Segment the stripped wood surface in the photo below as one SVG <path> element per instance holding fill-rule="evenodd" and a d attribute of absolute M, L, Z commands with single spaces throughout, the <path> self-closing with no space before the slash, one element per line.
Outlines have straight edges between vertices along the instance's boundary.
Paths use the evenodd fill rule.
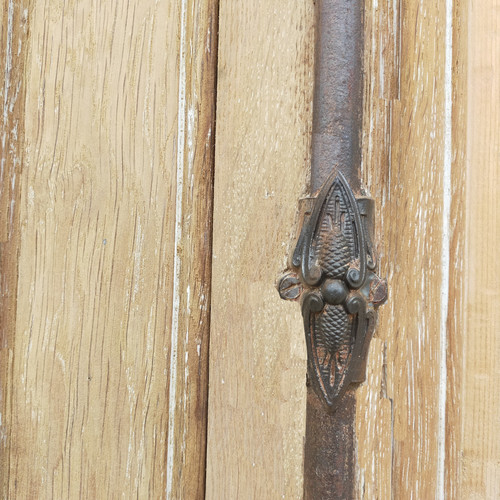
<path fill-rule="evenodd" d="M 366 1 L 366 63 L 363 173 L 365 184 L 377 202 L 377 230 L 382 274 L 390 281 L 389 303 L 381 309 L 377 334 L 371 345 L 367 381 L 357 392 L 358 490 L 359 498 L 496 498 L 500 482 L 498 468 L 496 408 L 496 341 L 493 336 L 498 322 L 493 311 L 499 279 L 490 266 L 497 243 L 495 224 L 498 142 L 491 139 L 498 124 L 497 107 L 486 102 L 498 102 L 498 37 L 495 30 L 499 0 L 491 0 L 490 10 L 477 7 L 477 2 L 445 2 L 430 4 L 422 0 Z M 263 448 L 270 457 L 284 434 L 282 424 L 270 434 L 259 423 L 257 402 L 263 397 L 254 389 L 256 340 L 271 328 L 268 317 L 245 316 L 244 310 L 263 311 L 271 296 L 255 296 L 240 283 L 254 276 L 257 256 L 266 255 L 266 264 L 276 258 L 268 242 L 275 233 L 268 229 L 264 241 L 255 228 L 264 226 L 255 197 L 262 185 L 247 173 L 258 171 L 269 150 L 259 149 L 271 141 L 282 122 L 275 118 L 272 127 L 261 118 L 262 93 L 255 89 L 272 78 L 255 70 L 262 58 L 277 81 L 281 68 L 268 53 L 278 43 L 266 14 L 264 36 L 253 28 L 253 43 L 245 38 L 248 15 L 261 16 L 258 5 L 228 8 L 222 3 L 218 141 L 215 218 L 214 331 L 212 341 L 210 414 L 215 416 L 209 429 L 209 498 L 244 495 L 276 496 L 275 481 L 284 482 L 274 462 L 252 460 Z M 285 387 L 265 372 L 259 380 L 294 395 L 293 378 Z M 295 24 L 281 22 L 281 32 L 289 31 L 281 50 L 293 44 Z M 233 171 L 253 191 L 234 193 Z M 287 458 L 287 467 L 300 468 L 301 455 Z M 271 393 L 265 404 L 271 409 L 282 393 Z M 292 311 L 283 309 L 281 321 L 292 324 Z M 288 492 L 289 498 L 301 498 L 298 487 Z M 488 301 L 482 296 L 480 283 L 487 283 Z M 279 158 L 290 153 L 286 146 L 274 153 Z M 470 190 L 479 171 L 483 182 Z M 268 465 L 255 473 L 251 467 L 260 463 Z M 262 478 L 274 486 L 260 490 Z M 477 278 L 477 262 L 485 262 Z M 270 348 L 267 344 L 264 359 L 269 359 Z M 281 246 L 289 244 L 284 232 Z M 487 340 L 478 331 L 485 327 Z M 471 104 L 477 110 L 471 119 Z M 258 75 L 257 82 L 246 74 Z"/>
<path fill-rule="evenodd" d="M 9 498 L 204 498 L 207 363 L 210 287 L 212 172 L 217 9 L 215 1 L 162 3 L 151 0 L 96 2 L 38 0 L 29 5 L 29 46 L 11 40 L 26 62 L 24 86 L 25 110 L 15 147 L 22 150 L 19 275 L 17 297 L 17 319 L 6 326 L 16 340 L 7 344 L 11 375 L 8 382 L 9 413 L 1 419 L 9 438 L 8 459 L 1 462 Z M 19 2 L 15 2 L 15 37 L 21 37 Z M 2 268 L 2 278 L 16 281 L 16 268 Z M 21 61 L 12 74 L 15 85 L 23 71 Z"/>
<path fill-rule="evenodd" d="M 381 31 L 379 19 L 390 17 L 395 2 L 370 2 L 367 29 L 367 75 L 365 99 L 364 168 L 366 183 L 379 203 L 381 263 L 391 281 L 389 303 L 381 311 L 377 339 L 372 342 L 367 383 L 358 390 L 357 426 L 360 498 L 497 498 L 500 494 L 498 399 L 499 372 L 496 361 L 499 353 L 498 328 L 499 273 L 494 255 L 500 242 L 498 228 L 499 199 L 498 186 L 500 148 L 497 131 L 500 124 L 499 103 L 500 45 L 497 31 L 500 12 L 498 0 L 492 0 L 486 5 L 475 1 L 432 4 L 409 0 L 401 2 L 399 93 L 381 92 L 382 84 L 395 75 L 393 59 L 385 60 L 386 47 L 393 47 L 397 36 L 390 26 Z"/>
<path fill-rule="evenodd" d="M 461 376 L 461 433 L 459 450 L 462 460 L 458 465 L 462 474 L 460 494 L 469 499 L 500 498 L 500 364 L 500 262 L 498 258 L 500 243 L 500 12 L 500 0 L 468 0 L 467 5 L 467 84 L 463 97 L 467 111 L 466 130 L 465 233 L 465 252 L 462 266 L 465 285 L 463 291 L 464 322 L 462 326 L 462 357 L 454 368 Z"/>
<path fill-rule="evenodd" d="M 313 66 L 314 2 L 239 2 L 218 0 L 164 2 L 136 0 L 99 3 L 80 0 L 4 0 L 0 7 L 2 22 L 0 46 L 0 161 L 0 485 L 2 498 L 36 498 L 301 499 L 306 357 L 300 308 L 280 300 L 273 283 L 287 261 L 296 232 L 298 199 L 308 192 Z M 366 0 L 363 181 L 376 201 L 380 273 L 390 281 L 389 301 L 380 311 L 376 335 L 370 347 L 367 380 L 357 391 L 357 496 L 364 499 L 449 498 L 480 499 L 500 497 L 499 332 L 500 271 L 495 257 L 500 241 L 500 136 L 500 0 L 428 2 L 424 0 Z M 210 404 L 207 430 L 208 347 L 210 333 Z M 214 135 L 217 139 L 215 187 L 213 194 Z M 217 76 L 217 135 L 215 134 L 215 84 Z"/>
<path fill-rule="evenodd" d="M 23 79 L 24 69 L 24 55 L 26 50 L 28 27 L 27 22 L 28 2 L 11 0 L 0 3 L 1 34 L 0 41 L 0 107 L 1 111 L 0 120 L 0 392 L 0 496 L 8 499 L 8 473 L 10 453 L 10 438 L 9 417 L 11 409 L 11 396 L 15 381 L 12 370 L 13 350 L 15 335 L 14 325 L 16 316 L 18 259 L 20 238 L 19 223 L 20 180 L 22 164 L 24 133 L 24 118 L 25 88 Z"/>
<path fill-rule="evenodd" d="M 365 182 L 377 202 L 377 231 L 380 241 L 381 274 L 388 277 L 390 285 L 389 303 L 381 309 L 376 338 L 371 347 L 368 382 L 358 392 L 357 432 L 360 475 L 359 494 L 360 498 L 443 498 L 445 419 L 446 350 L 450 261 L 450 199 L 449 187 L 451 168 L 447 135 L 451 129 L 447 97 L 451 87 L 447 72 L 450 67 L 447 50 L 450 21 L 446 2 L 430 3 L 420 0 L 405 0 L 397 13 L 398 2 L 368 2 L 370 13 L 367 26 L 367 72 L 365 97 L 364 166 Z M 395 57 L 396 49 L 389 51 L 390 58 L 386 57 L 387 47 L 399 47 L 401 56 Z M 384 28 L 379 16 L 393 21 Z M 388 91 L 386 82 L 392 82 Z"/>
<path fill-rule="evenodd" d="M 284 270 L 297 225 L 297 202 L 306 191 L 308 155 L 311 127 L 313 40 L 313 3 L 287 0 L 276 3 L 265 0 L 238 2 L 223 0 L 220 5 L 220 27 L 214 219 L 214 251 L 207 466 L 207 500 L 232 499 L 302 499 L 302 463 L 305 410 L 305 345 L 300 308 L 281 300 L 274 285 L 280 270 Z"/>
<path fill-rule="evenodd" d="M 451 141 L 452 147 L 451 194 L 452 198 L 450 216 L 450 273 L 447 352 L 446 414 L 445 427 L 446 433 L 444 465 L 445 467 L 444 498 L 469 499 L 462 486 L 463 465 L 462 456 L 462 427 L 464 338 L 467 334 L 465 327 L 465 291 L 468 278 L 465 272 L 465 244 L 467 239 L 465 221 L 467 208 L 465 200 L 466 190 L 466 173 L 467 95 L 467 75 L 468 53 L 467 26 L 468 6 L 466 0 L 454 4 L 452 13 L 453 17 L 452 58 L 452 129 Z"/>

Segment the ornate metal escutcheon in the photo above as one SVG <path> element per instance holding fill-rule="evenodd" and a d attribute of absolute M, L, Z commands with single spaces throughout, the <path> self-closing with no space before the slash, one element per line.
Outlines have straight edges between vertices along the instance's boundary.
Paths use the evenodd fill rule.
<path fill-rule="evenodd" d="M 387 295 L 387 283 L 375 274 L 377 264 L 372 241 L 374 201 L 366 196 L 356 198 L 342 173 L 335 169 L 320 190 L 316 198 L 308 199 L 310 205 L 305 207 L 302 228 L 292 257 L 291 268 L 279 281 L 278 287 L 281 298 L 301 302 L 308 354 L 308 377 L 316 392 L 332 410 L 336 408 L 350 385 L 364 382 L 366 375 L 366 360 L 376 318 L 375 309 L 386 301 Z"/>

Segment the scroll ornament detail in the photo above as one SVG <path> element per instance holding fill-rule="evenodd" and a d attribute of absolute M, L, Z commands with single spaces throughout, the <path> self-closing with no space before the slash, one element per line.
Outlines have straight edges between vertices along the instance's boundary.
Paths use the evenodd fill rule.
<path fill-rule="evenodd" d="M 308 354 L 308 371 L 310 382 L 317 393 L 332 410 L 337 407 L 348 387 L 352 384 L 363 382 L 365 378 L 367 352 L 374 328 L 376 308 L 385 302 L 387 295 L 387 283 L 375 274 L 376 262 L 372 241 L 374 201 L 366 197 L 356 198 L 341 172 L 333 172 L 314 200 L 311 210 L 305 216 L 301 232 L 292 259 L 291 268 L 280 280 L 278 286 L 281 297 L 288 300 L 300 300 L 302 309 Z"/>

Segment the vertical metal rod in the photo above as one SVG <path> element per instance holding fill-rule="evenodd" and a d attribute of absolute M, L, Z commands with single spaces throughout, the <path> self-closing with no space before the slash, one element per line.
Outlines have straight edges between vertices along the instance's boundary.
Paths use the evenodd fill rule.
<path fill-rule="evenodd" d="M 312 147 L 311 190 L 313 194 L 325 182 L 334 166 L 338 166 L 346 178 L 354 192 L 359 191 L 360 181 L 362 106 L 363 76 L 363 22 L 364 0 L 316 0 L 316 36 Z"/>
<path fill-rule="evenodd" d="M 325 407 L 324 403 L 309 385 L 307 391 L 306 433 L 304 460 L 304 500 L 325 500 L 336 499 L 349 500 L 354 498 L 355 472 L 355 408 L 356 402 L 354 390 L 349 391 L 342 397 L 342 405 L 332 414 Z"/>
<path fill-rule="evenodd" d="M 354 192 L 359 194 L 361 184 L 360 179 L 363 74 L 363 20 L 364 0 L 316 0 L 317 18 L 312 150 L 311 179 L 311 193 L 316 192 L 331 174 L 332 168 L 337 167 L 345 176 Z M 304 500 L 347 499 L 354 498 L 355 470 L 355 396 L 353 388 L 343 396 L 342 405 L 333 414 L 308 383 L 304 475 Z"/>

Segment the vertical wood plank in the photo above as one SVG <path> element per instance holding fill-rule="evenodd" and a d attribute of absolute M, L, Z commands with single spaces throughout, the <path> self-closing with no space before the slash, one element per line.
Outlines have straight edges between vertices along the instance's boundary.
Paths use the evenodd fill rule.
<path fill-rule="evenodd" d="M 29 46 L 25 82 L 26 93 L 24 161 L 21 183 L 19 281 L 12 373 L 12 405 L 8 427 L 11 438 L 7 471 L 10 498 L 161 498 L 203 498 L 204 488 L 207 360 L 209 319 L 214 101 L 217 8 L 215 1 L 162 3 L 151 0 L 100 2 L 38 0 L 30 5 Z"/>
<path fill-rule="evenodd" d="M 356 426 L 358 475 L 357 494 L 360 499 L 391 499 L 392 483 L 393 437 L 393 408 L 391 396 L 388 392 L 388 377 L 389 371 L 387 355 L 388 341 L 391 333 L 387 328 L 387 314 L 393 300 L 393 275 L 389 275 L 390 267 L 387 253 L 390 249 L 387 240 L 388 229 L 385 225 L 384 211 L 388 209 L 386 200 L 390 198 L 390 187 L 388 180 L 391 170 L 391 141 L 392 111 L 394 102 L 399 96 L 399 81 L 400 17 L 399 2 L 365 0 L 365 36 L 363 141 L 363 169 L 364 183 L 369 189 L 376 202 L 375 234 L 380 262 L 380 275 L 389 278 L 389 294 L 388 303 L 377 311 L 379 315 L 374 337 L 371 342 L 367 361 L 367 379 L 357 391 Z"/>
<path fill-rule="evenodd" d="M 214 250 L 208 446 L 207 499 L 302 499 L 302 464 L 305 406 L 305 343 L 299 307 L 281 300 L 274 286 L 279 270 L 285 269 L 291 243 L 296 231 L 298 198 L 305 193 L 310 139 L 313 68 L 313 2 L 269 1 L 239 2 L 223 0 L 220 9 L 220 28 L 214 222 Z"/>
<path fill-rule="evenodd" d="M 469 0 L 467 4 L 467 71 L 466 104 L 467 111 L 466 136 L 465 255 L 463 266 L 465 284 L 462 364 L 456 367 L 462 373 L 462 392 L 461 397 L 462 427 L 461 445 L 462 463 L 462 498 L 498 498 L 500 494 L 500 421 L 499 417 L 500 397 L 498 389 L 500 382 L 500 370 L 498 362 L 500 355 L 500 265 L 497 257 L 500 241 L 500 117 L 500 2 L 496 0 L 481 2 Z"/>
<path fill-rule="evenodd" d="M 383 217 L 383 223 L 389 220 L 390 236 L 387 255 L 393 278 L 391 308 L 385 310 L 383 330 L 391 324 L 392 333 L 388 348 L 389 369 L 388 392 L 393 401 L 393 432 L 394 446 L 392 491 L 394 498 L 433 498 L 437 495 L 438 473 L 439 405 L 442 272 L 449 272 L 442 269 L 443 186 L 445 125 L 445 2 L 433 4 L 423 1 L 403 2 L 401 43 L 402 47 L 400 100 L 393 106 L 391 121 L 391 160 L 389 213 Z"/>
<path fill-rule="evenodd" d="M 363 169 L 366 184 L 377 202 L 376 232 L 379 236 L 381 274 L 389 278 L 390 292 L 388 303 L 380 311 L 377 334 L 370 351 L 368 381 L 359 391 L 357 413 L 358 455 L 360 474 L 358 489 L 361 498 L 436 498 L 438 486 L 440 423 L 440 399 L 439 386 L 442 373 L 442 283 L 449 270 L 443 264 L 443 249 L 447 248 L 444 189 L 445 155 L 445 46 L 446 12 L 444 2 L 431 4 L 421 0 L 402 0 L 399 14 L 395 13 L 396 2 L 368 2 L 366 82 Z M 400 69 L 394 63 L 398 58 L 384 56 L 387 47 L 397 47 L 398 32 L 391 23 L 380 23 L 380 8 L 390 20 L 400 18 Z M 387 79 L 386 75 L 392 75 L 390 87 L 380 85 Z M 400 75 L 398 92 L 395 76 Z"/>
<path fill-rule="evenodd" d="M 464 354 L 464 337 L 467 331 L 464 327 L 465 323 L 465 305 L 467 282 L 465 259 L 466 232 L 465 227 L 466 209 L 466 170 L 467 104 L 467 64 L 468 54 L 467 1 L 455 2 L 453 8 L 453 32 L 452 47 L 453 51 L 452 140 L 452 149 L 453 153 L 451 178 L 452 186 L 452 198 L 450 220 L 450 264 L 449 310 L 448 319 L 446 421 L 445 476 L 445 498 L 469 498 L 464 492 L 462 478 L 462 437 L 464 376 L 463 372 Z"/>
<path fill-rule="evenodd" d="M 208 413 L 208 376 L 212 256 L 213 196 L 215 141 L 216 87 L 218 32 L 218 0 L 182 0 L 181 5 L 179 61 L 179 86 L 177 118 L 177 131 L 173 138 L 177 141 L 176 212 L 174 238 L 168 245 L 174 244 L 173 276 L 166 279 L 173 279 L 173 314 L 170 330 L 169 409 L 166 487 L 166 500 L 203 499 L 205 494 L 207 417 Z M 170 68 L 166 67 L 165 74 L 169 76 Z"/>
<path fill-rule="evenodd" d="M 378 61 L 378 66 L 377 71 L 378 81 L 374 82 L 374 91 L 378 85 L 378 97 L 389 100 L 395 99 L 399 99 L 400 73 L 401 23 L 401 10 L 400 8 L 401 0 L 380 0 L 382 1 L 368 2 L 365 5 L 369 20 L 367 24 L 369 28 L 366 33 L 370 35 L 368 38 L 368 53 L 372 53 L 373 62 Z M 372 72 L 371 76 L 376 76 Z"/>
<path fill-rule="evenodd" d="M 13 379 L 12 372 L 12 356 L 15 339 L 14 330 L 16 314 L 19 241 L 19 232 L 20 181 L 23 151 L 22 146 L 24 138 L 24 117 L 25 89 L 23 77 L 27 42 L 28 24 L 28 2 L 10 0 L 1 2 L 0 7 L 1 30 L 0 43 L 0 107 L 2 111 L 0 117 L 0 392 L 0 470 L 4 472 L 0 477 L 0 494 L 3 499 L 8 497 L 8 472 L 9 462 L 11 400 Z"/>

